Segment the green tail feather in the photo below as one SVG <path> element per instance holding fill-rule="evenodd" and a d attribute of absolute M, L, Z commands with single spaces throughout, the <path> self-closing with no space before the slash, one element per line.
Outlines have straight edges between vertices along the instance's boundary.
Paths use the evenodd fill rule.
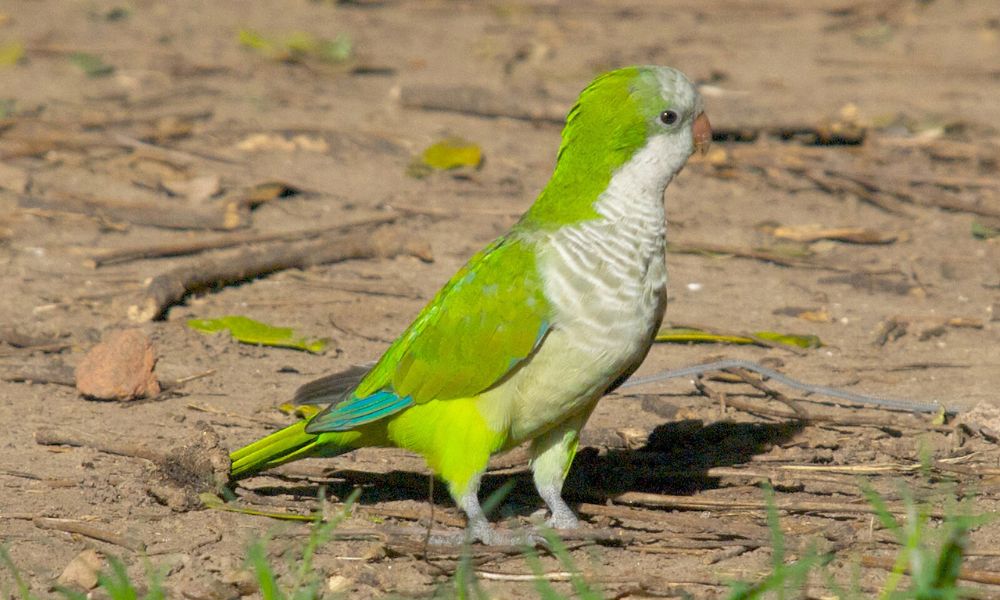
<path fill-rule="evenodd" d="M 305 433 L 306 420 L 302 420 L 277 432 L 230 453 L 231 465 L 230 475 L 233 480 L 240 479 L 271 468 L 299 459 L 318 455 L 329 456 L 338 454 L 337 449 L 318 442 L 318 435 Z M 343 447 L 342 452 L 351 451 L 351 447 Z"/>

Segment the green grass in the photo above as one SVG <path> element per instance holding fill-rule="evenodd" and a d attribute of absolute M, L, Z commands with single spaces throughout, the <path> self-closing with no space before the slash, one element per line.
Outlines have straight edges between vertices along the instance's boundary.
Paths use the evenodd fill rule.
<path fill-rule="evenodd" d="M 881 526 L 892 534 L 901 547 L 891 571 L 877 597 L 881 600 L 947 600 L 969 597 L 970 593 L 957 585 L 970 530 L 989 521 L 991 517 L 971 514 L 957 502 L 951 500 L 939 528 L 930 527 L 930 503 L 917 501 L 905 486 L 899 486 L 907 516 L 902 521 L 892 514 L 885 499 L 866 483 L 861 483 L 863 494 L 872 507 Z M 820 575 L 826 587 L 840 600 L 866 598 L 859 589 L 860 567 L 855 563 L 853 576 L 846 587 L 834 579 L 827 568 L 835 556 L 829 553 L 820 555 L 812 546 L 798 560 L 788 563 L 785 559 L 785 543 L 774 502 L 774 493 L 768 485 L 764 489 L 768 505 L 768 524 L 772 539 L 772 560 L 771 573 L 756 583 L 738 582 L 733 584 L 728 600 L 745 600 L 771 598 L 782 600 L 788 596 L 799 596 L 813 573 Z M 909 587 L 900 589 L 905 575 L 910 575 Z"/>
<path fill-rule="evenodd" d="M 310 531 L 309 538 L 299 555 L 293 558 L 290 570 L 294 575 L 287 588 L 283 589 L 279 582 L 272 564 L 267 560 L 266 539 L 260 539 L 251 544 L 248 550 L 246 562 L 255 574 L 262 597 L 266 600 L 311 600 L 323 597 L 322 591 L 323 577 L 313 569 L 313 559 L 318 548 L 332 539 L 334 531 L 340 523 L 348 517 L 355 502 L 360 493 L 360 489 L 356 489 L 346 500 L 342 509 L 331 518 L 317 521 Z M 325 506 L 325 489 L 320 489 L 320 503 Z"/>
<path fill-rule="evenodd" d="M 903 485 L 899 488 L 906 514 L 901 518 L 893 515 L 886 500 L 867 483 L 861 483 L 863 494 L 874 510 L 878 523 L 896 539 L 900 548 L 892 568 L 876 598 L 880 600 L 952 600 L 971 596 L 958 582 L 970 531 L 990 520 L 988 516 L 972 515 L 968 505 L 952 500 L 946 503 L 945 517 L 938 526 L 932 526 L 930 502 L 917 500 Z M 767 519 L 772 549 L 770 571 L 755 581 L 738 581 L 731 584 L 728 600 L 783 599 L 805 597 L 813 579 L 840 600 L 873 598 L 860 592 L 860 565 L 854 560 L 850 582 L 837 581 L 829 569 L 835 554 L 820 552 L 810 545 L 794 560 L 789 560 L 772 489 L 765 485 L 763 492 L 767 501 Z M 266 600 L 317 600 L 328 596 L 323 588 L 324 574 L 315 570 L 313 560 L 318 550 L 333 538 L 336 528 L 347 517 L 357 496 L 356 491 L 345 503 L 343 508 L 330 518 L 316 522 L 300 551 L 290 553 L 288 575 L 282 578 L 268 557 L 266 537 L 248 546 L 245 565 L 254 573 L 261 596 Z M 525 546 L 523 557 L 534 576 L 535 595 L 542 600 L 560 600 L 571 597 L 587 600 L 600 600 L 606 596 L 582 576 L 564 542 L 553 531 L 542 529 L 549 551 L 569 577 L 570 596 L 558 589 L 548 580 L 538 550 Z M 167 597 L 163 587 L 164 573 L 147 565 L 145 586 L 138 586 L 129 579 L 125 563 L 111 556 L 108 568 L 98 576 L 98 587 L 114 600 L 161 600 Z M 449 586 L 439 589 L 439 596 L 467 599 L 485 600 L 491 597 L 476 577 L 470 544 L 466 544 Z M 31 587 L 14 564 L 6 548 L 0 545 L 0 564 L 12 575 L 13 589 L 0 589 L 0 597 L 35 600 Z M 495 507 L 509 491 L 508 486 L 493 494 L 483 505 L 488 511 Z M 65 599 L 83 600 L 88 595 L 65 589 L 56 589 Z"/>
<path fill-rule="evenodd" d="M 766 484 L 764 491 L 767 504 L 767 521 L 772 543 L 771 573 L 756 583 L 740 582 L 733 582 L 729 600 L 747 600 L 764 598 L 771 594 L 778 600 L 782 600 L 787 596 L 805 588 L 808 579 L 812 571 L 825 566 L 831 561 L 832 555 L 818 553 L 811 545 L 801 558 L 790 563 L 786 563 L 785 540 L 781 527 L 772 488 Z"/>
<path fill-rule="evenodd" d="M 128 575 L 125 563 L 117 557 L 109 557 L 109 569 L 98 574 L 98 589 L 102 590 L 113 600 L 164 600 L 166 596 L 162 586 L 163 572 L 150 569 L 147 565 L 147 576 L 148 584 L 143 592 L 132 583 Z M 30 591 L 30 585 L 24 579 L 12 560 L 6 547 L 0 545 L 0 561 L 11 574 L 15 583 L 16 593 L 9 590 L 0 588 L 0 598 L 19 598 L 23 600 L 38 600 Z M 87 594 L 61 587 L 56 587 L 56 591 L 68 600 L 87 600 Z"/>

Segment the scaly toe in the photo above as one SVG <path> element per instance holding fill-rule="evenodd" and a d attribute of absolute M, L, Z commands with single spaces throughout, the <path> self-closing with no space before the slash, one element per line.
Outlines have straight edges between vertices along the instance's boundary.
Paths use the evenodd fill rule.
<path fill-rule="evenodd" d="M 554 529 L 575 529 L 580 527 L 580 521 L 576 516 L 570 512 L 571 513 L 557 513 L 552 515 L 545 523 L 547 527 Z"/>

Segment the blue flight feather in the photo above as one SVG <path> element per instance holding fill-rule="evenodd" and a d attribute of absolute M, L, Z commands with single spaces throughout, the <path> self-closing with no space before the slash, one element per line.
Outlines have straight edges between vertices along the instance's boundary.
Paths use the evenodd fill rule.
<path fill-rule="evenodd" d="M 318 414 L 306 426 L 306 433 L 315 433 L 341 431 L 346 431 L 395 413 L 413 404 L 412 396 L 405 396 L 401 397 L 392 392 L 383 390 L 364 398 L 354 398 L 330 407 Z"/>

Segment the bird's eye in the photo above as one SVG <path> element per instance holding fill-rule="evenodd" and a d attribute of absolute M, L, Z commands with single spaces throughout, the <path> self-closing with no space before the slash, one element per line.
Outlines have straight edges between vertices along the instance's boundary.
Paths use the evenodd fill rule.
<path fill-rule="evenodd" d="M 672 125 L 677 121 L 679 117 L 678 113 L 672 110 L 666 110 L 661 113 L 659 117 L 662 123 L 668 125 Z"/>

